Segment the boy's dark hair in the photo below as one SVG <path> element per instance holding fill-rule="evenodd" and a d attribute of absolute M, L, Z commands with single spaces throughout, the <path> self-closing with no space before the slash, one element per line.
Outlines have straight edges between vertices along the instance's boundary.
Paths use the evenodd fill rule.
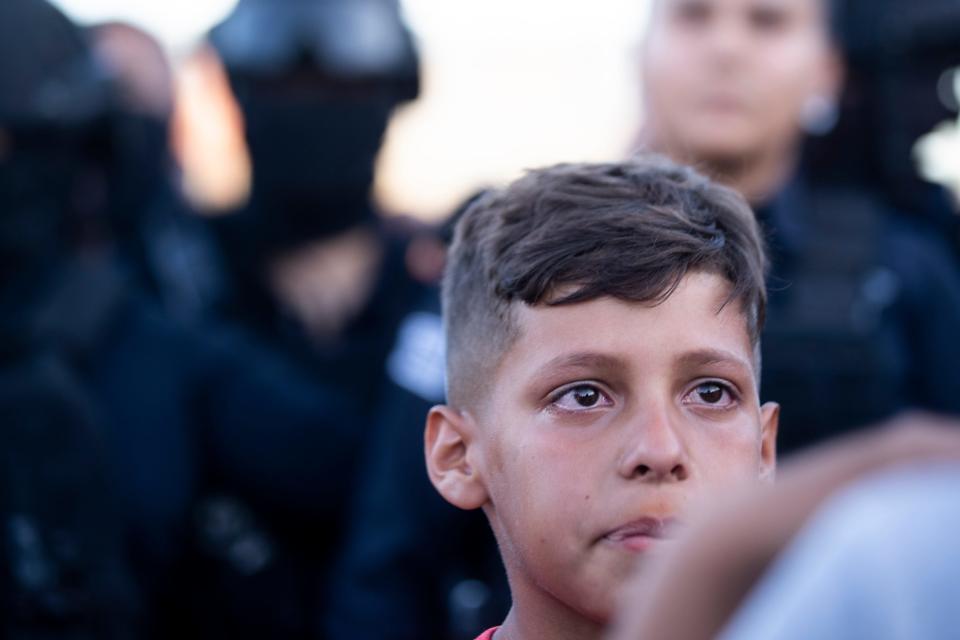
<path fill-rule="evenodd" d="M 616 164 L 564 164 L 533 171 L 505 188 L 488 192 L 469 207 L 456 229 L 443 286 L 443 304 L 447 346 L 448 401 L 458 408 L 476 399 L 519 331 L 512 312 L 517 301 L 530 305 L 564 305 L 609 296 L 628 301 L 657 305 L 667 299 L 689 271 L 705 271 L 721 275 L 732 284 L 724 305 L 739 300 L 744 311 L 752 344 L 757 348 L 766 305 L 764 244 L 752 211 L 738 193 L 659 156 L 645 156 Z"/>

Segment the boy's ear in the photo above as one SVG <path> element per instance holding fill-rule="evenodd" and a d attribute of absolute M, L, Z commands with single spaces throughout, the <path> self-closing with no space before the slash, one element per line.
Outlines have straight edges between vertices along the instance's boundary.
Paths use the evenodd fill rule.
<path fill-rule="evenodd" d="M 424 438 L 426 465 L 431 482 L 440 494 L 450 503 L 462 509 L 471 510 L 483 506 L 488 500 L 487 490 L 476 468 L 471 465 L 468 454 L 476 432 L 477 426 L 469 414 L 459 412 L 446 405 L 439 405 L 432 408 L 427 417 Z"/>
<path fill-rule="evenodd" d="M 774 482 L 776 470 L 776 441 L 778 429 L 780 406 L 772 402 L 767 402 L 761 408 L 761 455 L 760 478 L 762 482 Z"/>

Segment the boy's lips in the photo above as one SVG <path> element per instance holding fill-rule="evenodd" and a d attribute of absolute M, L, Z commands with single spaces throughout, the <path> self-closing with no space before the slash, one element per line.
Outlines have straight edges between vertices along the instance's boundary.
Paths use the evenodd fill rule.
<path fill-rule="evenodd" d="M 608 532 L 601 537 L 602 541 L 621 546 L 631 551 L 644 551 L 657 541 L 671 538 L 679 523 L 675 518 L 667 518 L 663 519 L 651 517 L 643 517 L 624 524 Z"/>

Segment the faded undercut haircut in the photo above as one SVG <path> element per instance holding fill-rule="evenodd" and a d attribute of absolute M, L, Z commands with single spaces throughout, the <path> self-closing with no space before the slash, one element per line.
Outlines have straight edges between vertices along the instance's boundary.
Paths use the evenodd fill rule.
<path fill-rule="evenodd" d="M 669 297 L 687 273 L 697 271 L 719 274 L 731 284 L 725 304 L 740 302 L 753 346 L 757 352 L 766 306 L 764 243 L 751 209 L 740 195 L 692 170 L 657 156 L 641 156 L 625 162 L 598 164 L 564 164 L 532 171 L 503 189 L 490 191 L 472 203 L 457 225 L 443 284 L 443 311 L 447 345 L 447 392 L 450 405 L 463 409 L 482 397 L 500 361 L 520 332 L 513 311 L 518 304 L 557 306 L 608 297 L 655 306 Z"/>

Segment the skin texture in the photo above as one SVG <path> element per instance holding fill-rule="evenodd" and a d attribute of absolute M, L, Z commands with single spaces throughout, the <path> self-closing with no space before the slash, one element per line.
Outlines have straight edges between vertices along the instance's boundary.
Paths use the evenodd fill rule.
<path fill-rule="evenodd" d="M 699 166 L 741 192 L 753 203 L 763 200 L 777 190 L 792 170 L 801 136 L 805 108 L 816 98 L 835 100 L 842 80 L 841 64 L 827 34 L 822 4 L 819 0 L 657 0 L 644 50 L 642 71 L 646 114 L 643 143 L 679 161 Z"/>
<path fill-rule="evenodd" d="M 427 464 L 432 483 L 449 502 L 464 509 L 483 508 L 499 541 L 515 604 L 496 640 L 600 637 L 614 609 L 620 590 L 635 566 L 674 542 L 669 539 L 641 540 L 642 551 L 606 535 L 640 518 L 685 520 L 703 499 L 773 478 L 778 406 L 759 406 L 752 348 L 743 314 L 736 303 L 721 307 L 729 285 L 717 274 L 693 273 L 659 307 L 604 298 L 560 307 L 517 307 L 520 336 L 498 365 L 482 399 L 474 407 L 434 407 L 428 416 L 425 438 Z"/>

